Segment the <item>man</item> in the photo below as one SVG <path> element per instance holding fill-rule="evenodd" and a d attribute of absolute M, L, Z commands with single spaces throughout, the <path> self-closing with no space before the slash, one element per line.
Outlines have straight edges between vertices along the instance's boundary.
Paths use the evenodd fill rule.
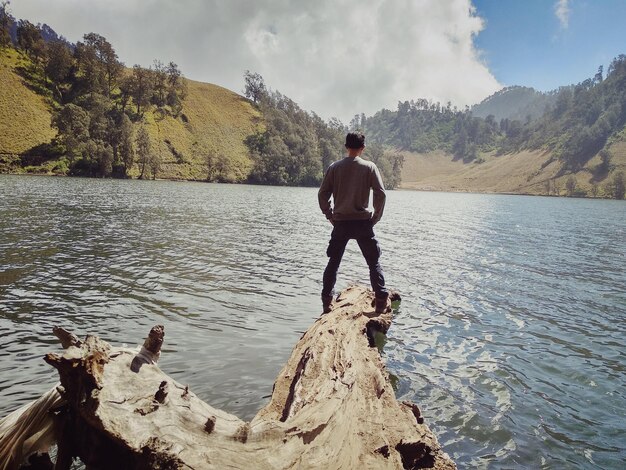
<path fill-rule="evenodd" d="M 383 313 L 387 307 L 388 293 L 385 287 L 384 274 L 379 263 L 380 249 L 372 227 L 382 218 L 386 197 L 380 173 L 374 163 L 362 159 L 361 155 L 365 147 L 365 136 L 360 133 L 347 133 L 345 146 L 348 154 L 345 158 L 331 164 L 326 173 L 318 193 L 318 197 L 320 208 L 330 222 L 334 226 L 327 251 L 329 260 L 323 276 L 322 302 L 325 313 L 330 313 L 337 273 L 346 245 L 351 238 L 356 240 L 369 267 L 371 285 L 376 297 L 375 308 L 377 313 Z M 370 190 L 373 190 L 373 213 L 368 209 Z M 331 206 L 331 195 L 333 202 Z"/>

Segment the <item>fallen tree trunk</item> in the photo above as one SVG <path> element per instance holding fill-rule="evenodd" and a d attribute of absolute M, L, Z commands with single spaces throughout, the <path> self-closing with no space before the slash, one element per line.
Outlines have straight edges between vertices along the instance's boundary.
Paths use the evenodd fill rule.
<path fill-rule="evenodd" d="M 155 364 L 163 337 L 163 328 L 154 327 L 139 355 L 135 350 L 113 347 L 96 337 L 88 336 L 84 342 L 74 342 L 63 355 L 47 354 L 46 361 L 58 369 L 67 405 L 57 414 L 59 452 L 56 469 L 70 468 L 71 456 L 79 456 L 89 469 L 120 468 L 135 469 L 232 468 L 281 469 L 425 468 L 454 469 L 455 465 L 440 447 L 435 436 L 423 422 L 416 405 L 397 402 L 374 339 L 376 332 L 386 332 L 391 323 L 392 311 L 377 315 L 372 306 L 373 294 L 361 287 L 352 287 L 341 293 L 332 312 L 320 317 L 300 339 L 276 380 L 270 402 L 249 422 L 212 407 L 199 399 L 186 387 L 169 378 Z"/>

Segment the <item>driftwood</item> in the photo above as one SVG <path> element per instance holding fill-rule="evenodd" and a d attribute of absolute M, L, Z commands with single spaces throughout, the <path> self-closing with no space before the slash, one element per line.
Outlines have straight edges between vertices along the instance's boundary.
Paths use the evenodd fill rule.
<path fill-rule="evenodd" d="M 65 405 L 56 415 L 58 450 L 56 469 L 69 469 L 72 456 L 79 456 L 89 469 L 121 468 L 128 469 L 209 469 L 213 468 L 298 469 L 414 468 L 455 469 L 455 465 L 442 450 L 435 436 L 423 422 L 417 405 L 397 401 L 375 341 L 378 332 L 386 333 L 391 323 L 391 310 L 377 315 L 372 306 L 374 294 L 360 287 L 352 287 L 342 292 L 330 313 L 321 316 L 300 339 L 276 381 L 270 402 L 249 422 L 212 407 L 199 399 L 186 387 L 169 378 L 156 365 L 163 337 L 162 326 L 153 328 L 141 351 L 113 347 L 97 337 L 89 336 L 82 342 L 73 337 L 65 354 L 48 354 L 45 360 L 59 371 Z"/>
<path fill-rule="evenodd" d="M 52 411 L 66 403 L 58 389 L 58 383 L 38 399 L 21 407 L 0 420 L 0 470 L 9 470 L 18 468 L 22 462 L 27 460 L 33 454 L 40 453 L 46 453 L 49 447 L 56 442 Z M 53 327 L 53 333 L 60 341 L 64 349 L 72 346 L 80 346 L 81 342 L 75 335 L 59 327 Z"/>

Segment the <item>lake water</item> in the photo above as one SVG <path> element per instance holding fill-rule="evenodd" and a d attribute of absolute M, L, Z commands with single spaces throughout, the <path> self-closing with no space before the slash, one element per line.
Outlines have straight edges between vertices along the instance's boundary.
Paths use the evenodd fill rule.
<path fill-rule="evenodd" d="M 389 192 L 386 213 L 377 228 L 388 285 L 403 294 L 383 354 L 390 372 L 398 377 L 397 397 L 419 403 L 427 422 L 460 468 L 623 468 L 626 451 L 626 203 L 617 201 L 395 191 Z M 44 353 L 59 349 L 50 329 L 58 324 L 81 335 L 94 333 L 116 344 L 139 344 L 153 324 L 164 323 L 167 337 L 159 366 L 209 403 L 248 420 L 266 403 L 276 376 L 299 337 L 321 313 L 319 294 L 330 227 L 318 210 L 315 189 L 183 183 L 7 176 L 0 175 L 0 417 L 52 387 L 57 375 L 42 359 Z M 355 242 L 350 243 L 339 274 L 338 288 L 354 282 L 368 283 L 368 273 Z"/>

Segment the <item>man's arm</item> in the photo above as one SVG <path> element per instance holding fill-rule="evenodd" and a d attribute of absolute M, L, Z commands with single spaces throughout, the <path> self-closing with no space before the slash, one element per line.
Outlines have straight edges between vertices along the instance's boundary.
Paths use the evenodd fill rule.
<path fill-rule="evenodd" d="M 374 212 L 372 218 L 372 223 L 375 225 L 381 218 L 383 214 L 386 198 L 385 190 L 383 184 L 381 176 L 377 167 L 375 165 L 370 177 L 370 183 L 373 193 L 373 202 Z"/>
<path fill-rule="evenodd" d="M 333 190 L 333 186 L 332 165 L 327 170 L 318 193 L 318 200 L 321 211 L 325 214 L 326 218 L 332 222 L 332 218 L 333 212 L 330 202 Z"/>

